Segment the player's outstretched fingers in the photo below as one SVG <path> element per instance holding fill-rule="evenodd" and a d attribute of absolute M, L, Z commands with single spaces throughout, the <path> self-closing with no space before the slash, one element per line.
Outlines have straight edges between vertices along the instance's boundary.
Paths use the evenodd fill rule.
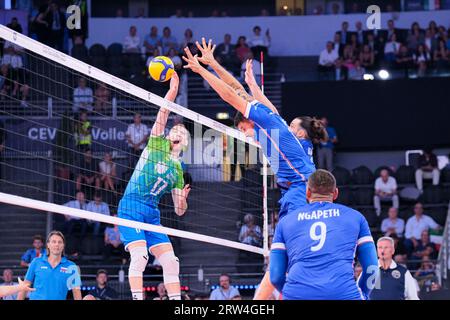
<path fill-rule="evenodd" d="M 203 48 L 197 40 L 195 43 L 197 47 L 202 53 L 203 55 L 204 49 Z"/>
<path fill-rule="evenodd" d="M 202 45 L 205 50 L 207 47 L 206 43 L 206 39 L 203 37 L 202 38 Z"/>
<path fill-rule="evenodd" d="M 211 50 L 212 48 L 212 39 L 209 39 L 208 44 L 208 49 Z"/>
<path fill-rule="evenodd" d="M 184 50 L 188 58 L 191 59 L 193 58 L 193 56 L 189 48 L 187 47 L 185 47 Z M 184 56 L 183 58 L 185 58 Z"/>

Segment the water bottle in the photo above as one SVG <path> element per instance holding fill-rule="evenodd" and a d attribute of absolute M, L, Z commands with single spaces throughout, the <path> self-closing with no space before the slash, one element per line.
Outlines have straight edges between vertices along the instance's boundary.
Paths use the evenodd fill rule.
<path fill-rule="evenodd" d="M 119 282 L 122 283 L 125 281 L 125 273 L 122 267 L 119 271 Z"/>
<path fill-rule="evenodd" d="M 198 270 L 198 280 L 199 282 L 203 282 L 204 278 L 204 271 L 201 265 L 200 266 Z"/>

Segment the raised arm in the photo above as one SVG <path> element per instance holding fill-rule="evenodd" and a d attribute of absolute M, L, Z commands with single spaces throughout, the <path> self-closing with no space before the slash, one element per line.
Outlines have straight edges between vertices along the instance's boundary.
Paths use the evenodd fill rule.
<path fill-rule="evenodd" d="M 201 66 L 198 60 L 197 55 L 193 56 L 189 49 L 185 48 L 184 50 L 187 56 L 182 58 L 188 63 L 183 68 L 189 69 L 198 74 L 209 83 L 210 86 L 218 93 L 221 98 L 232 106 L 238 111 L 244 114 L 247 106 L 247 103 L 253 101 L 254 99 L 244 92 L 237 92 L 226 83 Z"/>
<path fill-rule="evenodd" d="M 246 63 L 245 80 L 250 90 L 253 97 L 260 102 L 271 109 L 275 114 L 279 114 L 277 109 L 271 102 L 264 94 L 261 90 L 256 81 L 255 77 L 254 77 L 252 60 L 250 58 Z"/>
<path fill-rule="evenodd" d="M 160 136 L 164 134 L 164 132 L 170 112 L 171 111 L 165 108 L 160 108 L 159 113 L 158 111 L 157 117 L 151 131 L 151 136 Z M 179 78 L 176 72 L 174 72 L 171 78 L 170 83 L 170 88 L 165 97 L 168 100 L 174 102 L 178 93 L 179 82 Z"/>
<path fill-rule="evenodd" d="M 196 40 L 196 44 L 198 48 L 203 55 L 197 59 L 202 63 L 211 66 L 212 68 L 217 74 L 220 78 L 222 80 L 233 89 L 238 92 L 247 94 L 242 84 L 231 74 L 223 67 L 216 61 L 213 54 L 216 47 L 216 45 L 212 46 L 212 40 L 210 39 L 207 45 L 204 36 L 202 39 L 202 45 Z"/>
<path fill-rule="evenodd" d="M 175 213 L 179 216 L 183 216 L 186 211 L 188 206 L 187 205 L 187 198 L 189 193 L 191 189 L 189 184 L 188 184 L 182 189 L 173 189 L 172 192 L 172 197 L 174 205 Z"/>

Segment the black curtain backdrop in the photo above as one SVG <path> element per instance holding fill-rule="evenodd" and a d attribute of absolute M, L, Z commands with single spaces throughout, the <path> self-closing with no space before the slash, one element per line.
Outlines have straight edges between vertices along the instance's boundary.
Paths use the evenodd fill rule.
<path fill-rule="evenodd" d="M 309 82 L 287 82 L 283 84 L 283 95 L 282 113 L 284 118 L 289 122 L 297 116 L 305 115 L 316 116 L 326 116 L 331 124 L 336 129 L 340 142 L 338 148 L 351 151 L 360 150 L 388 150 L 410 148 L 422 148 L 426 146 L 437 147 L 450 147 L 450 78 L 425 78 L 427 79 L 376 81 Z"/>

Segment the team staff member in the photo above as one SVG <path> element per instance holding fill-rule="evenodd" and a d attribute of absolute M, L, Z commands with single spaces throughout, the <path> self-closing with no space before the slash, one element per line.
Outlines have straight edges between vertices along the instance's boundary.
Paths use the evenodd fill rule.
<path fill-rule="evenodd" d="M 73 262 L 68 260 L 64 255 L 65 237 L 60 231 L 51 231 L 48 236 L 46 242 L 47 248 L 46 253 L 40 257 L 33 260 L 28 269 L 24 283 L 35 288 L 35 291 L 31 292 L 29 296 L 29 300 L 65 300 L 67 295 L 68 290 L 72 290 L 74 300 L 81 300 L 82 298 L 80 287 L 81 283 L 80 275 L 77 266 Z M 17 300 L 22 300 L 26 297 L 22 291 L 18 296 Z"/>
<path fill-rule="evenodd" d="M 404 267 L 396 263 L 392 258 L 395 251 L 393 238 L 388 237 L 381 237 L 377 243 L 377 251 L 379 260 L 380 274 L 380 282 L 372 291 L 370 295 L 370 300 L 419 300 L 417 293 L 417 284 L 409 271 Z"/>

